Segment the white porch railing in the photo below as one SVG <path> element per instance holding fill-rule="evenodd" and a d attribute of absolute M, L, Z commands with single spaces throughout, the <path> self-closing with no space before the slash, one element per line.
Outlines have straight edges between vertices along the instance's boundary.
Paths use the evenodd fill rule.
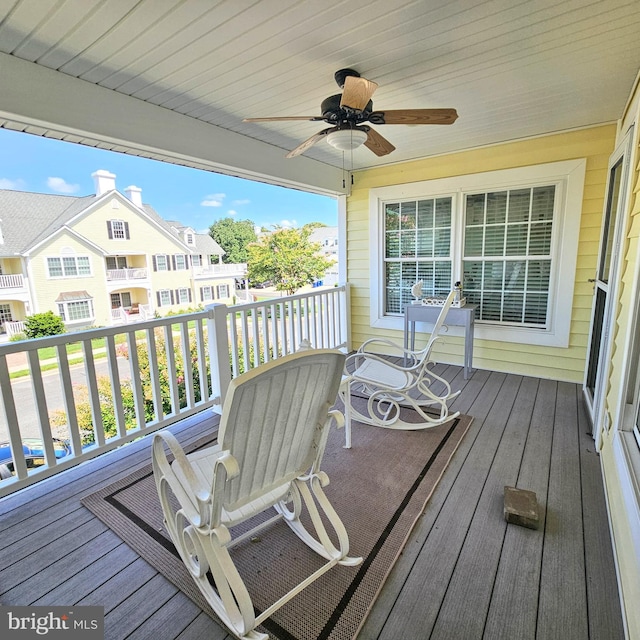
<path fill-rule="evenodd" d="M 119 307 L 111 310 L 111 319 L 113 322 L 125 324 L 144 321 L 153 317 L 151 306 L 147 304 L 145 305 L 140 304 L 137 308 L 137 312 L 133 313 L 128 309 L 124 307 Z"/>
<path fill-rule="evenodd" d="M 26 328 L 26 323 L 23 321 L 8 321 L 4 323 L 4 329 L 9 337 L 20 333 L 24 333 Z"/>
<path fill-rule="evenodd" d="M 126 268 L 124 269 L 115 269 L 107 270 L 106 277 L 108 281 L 123 281 L 144 279 L 147 278 L 147 268 Z"/>
<path fill-rule="evenodd" d="M 296 351 L 305 338 L 318 348 L 350 348 L 348 285 L 233 307 L 215 303 L 199 312 L 9 344 L 0 346 L 0 392 L 2 396 L 0 425 L 0 478 L 0 497 L 194 414 L 220 405 L 232 378 L 265 362 Z M 26 438 L 40 442 L 42 451 L 34 453 L 23 447 Z M 19 368 L 27 375 L 14 377 Z"/>
<path fill-rule="evenodd" d="M 245 263 L 229 264 L 221 263 L 219 264 L 215 264 L 193 267 L 193 271 L 194 277 L 213 277 L 217 276 L 240 277 L 246 277 L 247 271 L 247 264 Z"/>
<path fill-rule="evenodd" d="M 6 274 L 4 275 L 0 275 L 0 289 L 19 288 L 24 288 L 24 278 L 22 274 Z"/>

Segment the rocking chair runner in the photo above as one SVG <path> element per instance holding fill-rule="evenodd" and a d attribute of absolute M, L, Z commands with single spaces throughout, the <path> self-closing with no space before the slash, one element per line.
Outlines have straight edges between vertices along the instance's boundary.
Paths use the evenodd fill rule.
<path fill-rule="evenodd" d="M 181 557 L 199 588 L 223 623 L 235 634 L 248 640 L 267 639 L 266 635 L 254 630 L 258 625 L 308 585 L 337 564 L 352 566 L 362 563 L 362 558 L 348 557 L 349 541 L 344 525 L 322 490 L 330 481 L 320 467 L 331 423 L 343 424 L 342 413 L 329 410 L 336 400 L 345 358 L 341 352 L 329 350 L 306 350 L 268 363 L 232 381 L 224 403 L 217 444 L 186 456 L 173 434 L 156 433 L 153 444 L 153 471 L 168 531 Z M 257 616 L 248 591 L 234 564 L 229 548 L 280 518 L 312 549 L 328 561 L 318 570 Z M 272 507 L 278 512 L 273 518 L 232 541 L 230 528 Z M 303 507 L 307 508 L 314 531 L 313 535 L 299 520 Z M 165 444 L 174 456 L 173 463 L 168 461 Z M 181 505 L 176 509 L 171 493 Z M 327 522 L 334 531 L 330 533 L 325 529 Z"/>
<path fill-rule="evenodd" d="M 408 350 L 387 339 L 375 338 L 365 341 L 357 351 L 346 359 L 345 373 L 339 394 L 345 405 L 345 447 L 351 447 L 351 423 L 353 419 L 369 425 L 394 429 L 415 430 L 433 427 L 458 416 L 460 412 L 450 413 L 447 403 L 458 395 L 460 391 L 452 392 L 449 382 L 436 374 L 428 367 L 433 364 L 429 357 L 434 344 L 443 330 L 446 316 L 456 294 L 454 289 L 446 298 L 427 344 L 421 351 Z M 401 407 L 413 408 L 423 420 L 417 423 L 402 420 Z M 356 409 L 353 393 L 360 397 L 359 407 L 366 401 L 365 409 Z M 370 351 L 377 347 L 392 352 L 384 355 Z M 391 361 L 388 356 L 399 356 L 399 362 Z"/>

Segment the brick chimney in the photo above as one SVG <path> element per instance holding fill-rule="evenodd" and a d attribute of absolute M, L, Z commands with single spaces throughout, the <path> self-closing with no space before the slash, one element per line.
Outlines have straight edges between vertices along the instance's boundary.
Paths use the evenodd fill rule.
<path fill-rule="evenodd" d="M 92 174 L 94 181 L 96 196 L 100 196 L 109 191 L 116 190 L 115 181 L 116 175 L 109 172 L 109 171 L 100 169 Z"/>
<path fill-rule="evenodd" d="M 132 185 L 125 189 L 125 192 L 128 198 L 132 203 L 141 208 L 142 206 L 142 201 L 141 194 L 142 190 L 136 186 Z"/>

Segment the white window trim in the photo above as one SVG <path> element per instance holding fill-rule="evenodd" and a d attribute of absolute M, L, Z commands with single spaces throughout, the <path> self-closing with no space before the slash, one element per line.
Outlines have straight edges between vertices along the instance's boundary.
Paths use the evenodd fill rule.
<path fill-rule="evenodd" d="M 56 303 L 64 308 L 64 314 L 66 319 L 62 319 L 65 325 L 70 325 L 85 324 L 88 322 L 93 322 L 95 319 L 95 312 L 93 303 L 91 298 L 73 301 L 68 301 Z M 89 316 L 84 318 L 70 319 L 69 316 L 69 305 L 73 302 L 87 302 L 89 312 Z"/>
<path fill-rule="evenodd" d="M 585 158 L 518 168 L 479 173 L 371 189 L 369 199 L 369 219 L 372 277 L 370 281 L 370 323 L 373 328 L 403 330 L 404 320 L 402 316 L 388 316 L 384 315 L 383 203 L 392 201 L 452 196 L 453 217 L 452 230 L 458 260 L 454 258 L 453 281 L 461 279 L 462 253 L 462 221 L 463 194 L 472 191 L 490 191 L 538 185 L 543 183 L 556 185 L 556 212 L 554 218 L 552 243 L 553 255 L 550 281 L 549 322 L 547 329 L 513 326 L 475 324 L 475 337 L 481 339 L 568 348 L 572 313 L 573 295 L 586 166 Z M 461 330 L 451 326 L 451 335 L 462 335 Z"/>
<path fill-rule="evenodd" d="M 93 273 L 91 256 L 86 254 L 80 255 L 62 253 L 59 255 L 55 255 L 45 256 L 45 265 L 47 273 L 47 279 L 57 280 L 63 279 L 89 278 L 93 277 Z M 66 275 L 64 269 L 63 260 L 71 258 L 75 261 L 76 271 L 79 271 L 78 262 L 78 258 L 85 258 L 88 260 L 89 272 L 88 274 L 83 274 L 77 273 L 74 275 Z M 50 270 L 49 259 L 58 259 L 60 262 L 60 266 L 62 271 L 62 275 L 51 275 Z"/>

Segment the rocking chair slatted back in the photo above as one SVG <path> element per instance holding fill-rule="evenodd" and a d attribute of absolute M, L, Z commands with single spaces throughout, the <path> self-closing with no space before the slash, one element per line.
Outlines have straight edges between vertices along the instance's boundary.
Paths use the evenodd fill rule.
<path fill-rule="evenodd" d="M 225 399 L 219 433 L 219 442 L 222 450 L 230 451 L 237 461 L 242 473 L 225 483 L 223 505 L 225 510 L 234 511 L 264 494 L 287 484 L 297 477 L 309 471 L 323 445 L 322 438 L 328 411 L 336 399 L 345 357 L 341 352 L 328 350 L 295 353 L 264 365 L 232 381 Z"/>

